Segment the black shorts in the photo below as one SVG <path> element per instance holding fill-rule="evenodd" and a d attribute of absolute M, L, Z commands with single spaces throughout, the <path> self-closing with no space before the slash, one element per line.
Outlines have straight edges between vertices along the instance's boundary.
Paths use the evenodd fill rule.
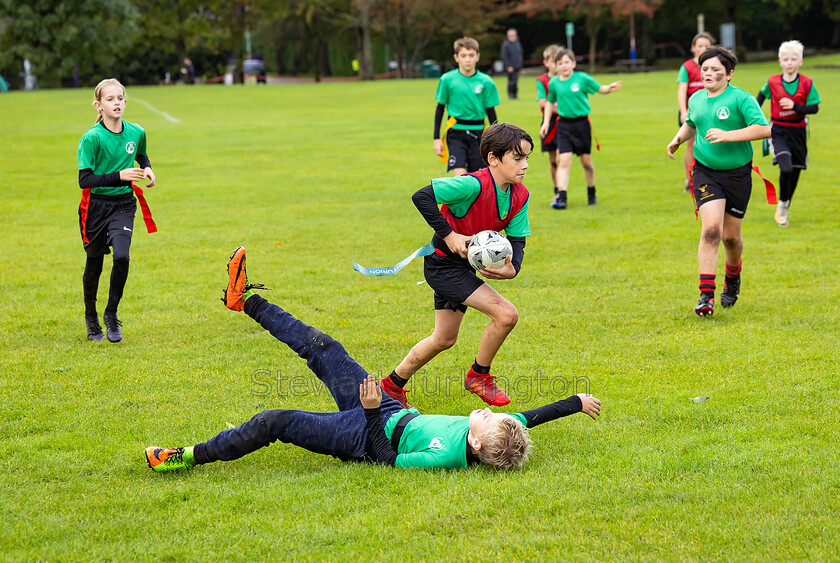
<path fill-rule="evenodd" d="M 591 153 L 591 127 L 588 120 L 588 116 L 569 119 L 560 117 L 557 128 L 557 145 L 559 153 L 574 153 L 578 156 Z"/>
<path fill-rule="evenodd" d="M 555 120 L 551 122 L 551 126 L 545 138 L 551 137 L 551 140 L 547 142 L 543 139 L 541 139 L 541 152 L 553 152 L 557 151 L 557 142 L 558 138 L 557 133 L 557 120 L 555 116 Z M 543 122 L 541 120 L 540 127 L 541 127 Z"/>
<path fill-rule="evenodd" d="M 123 236 L 132 237 L 137 204 L 133 193 L 115 196 L 108 196 L 90 195 L 86 226 L 87 235 L 90 242 L 84 243 L 84 248 L 88 256 L 95 257 L 109 254 L 113 236 Z M 81 207 L 79 211 L 81 231 Z"/>
<path fill-rule="evenodd" d="M 480 279 L 465 259 L 446 257 L 436 254 L 432 254 L 424 258 L 424 275 L 427 282 L 434 291 L 434 304 L 435 310 L 449 310 L 465 312 L 468 307 L 462 303 L 479 288 L 485 282 Z"/>
<path fill-rule="evenodd" d="M 790 154 L 794 169 L 795 168 L 807 169 L 808 162 L 807 139 L 807 131 L 805 127 L 794 127 L 781 125 L 774 123 L 771 126 L 770 150 L 773 157 L 773 165 L 778 164 L 777 160 L 779 155 L 786 153 Z"/>
<path fill-rule="evenodd" d="M 449 157 L 447 165 L 447 172 L 457 168 L 464 168 L 469 172 L 474 172 L 484 167 L 485 165 L 482 160 L 479 149 L 483 130 L 460 130 L 450 129 L 447 133 L 446 140 Z"/>
<path fill-rule="evenodd" d="M 741 220 L 745 215 L 751 193 L 751 182 L 752 162 L 738 168 L 727 170 L 715 170 L 707 167 L 698 162 L 694 163 L 693 175 L 694 198 L 698 209 L 705 203 L 721 199 L 726 199 L 725 212 Z"/>

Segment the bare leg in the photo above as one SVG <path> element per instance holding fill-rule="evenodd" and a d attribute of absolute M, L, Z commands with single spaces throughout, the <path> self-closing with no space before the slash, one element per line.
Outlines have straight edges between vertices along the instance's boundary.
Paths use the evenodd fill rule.
<path fill-rule="evenodd" d="M 441 352 L 452 347 L 456 342 L 464 313 L 459 311 L 445 310 L 435 310 L 435 325 L 432 335 L 415 344 L 407 355 L 395 370 L 396 374 L 403 379 L 408 379 L 428 362 Z"/>
<path fill-rule="evenodd" d="M 743 240 L 741 232 L 742 219 L 737 218 L 725 213 L 723 223 L 723 229 L 722 234 L 727 264 L 732 267 L 736 267 L 741 263 L 741 259 L 743 248 Z"/>
<path fill-rule="evenodd" d="M 518 311 L 513 305 L 487 284 L 483 284 L 463 303 L 490 316 L 491 320 L 483 332 L 476 357 L 476 361 L 482 366 L 490 366 L 495 356 L 508 335 L 518 323 Z"/>
<path fill-rule="evenodd" d="M 452 173 L 453 177 L 459 176 L 467 173 L 467 169 L 465 168 L 456 168 L 452 170 Z"/>
<path fill-rule="evenodd" d="M 594 173 L 594 166 L 592 161 L 591 154 L 581 154 L 580 157 L 580 161 L 584 171 L 587 187 L 591 187 L 595 186 Z"/>
<path fill-rule="evenodd" d="M 572 153 L 562 153 L 558 154 L 558 158 L 556 178 L 556 186 L 561 191 L 567 191 L 569 180 L 572 157 Z"/>
<path fill-rule="evenodd" d="M 720 199 L 703 204 L 699 209 L 702 225 L 702 229 L 698 252 L 699 274 L 715 274 L 717 267 L 719 247 L 721 241 L 724 221 L 725 199 Z M 738 227 L 740 232 L 740 221 Z"/>
<path fill-rule="evenodd" d="M 557 181 L 558 159 L 558 154 L 556 150 L 549 152 L 550 170 L 552 182 L 555 188 L 557 186 Z"/>

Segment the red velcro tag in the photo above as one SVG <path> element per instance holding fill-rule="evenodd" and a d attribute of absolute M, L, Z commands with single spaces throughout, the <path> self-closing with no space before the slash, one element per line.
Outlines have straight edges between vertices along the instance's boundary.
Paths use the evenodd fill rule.
<path fill-rule="evenodd" d="M 82 190 L 82 196 L 80 204 L 81 234 L 84 243 L 90 243 L 86 230 L 86 226 L 89 209 L 91 188 L 87 188 Z"/>
<path fill-rule="evenodd" d="M 778 202 L 776 193 L 776 189 L 773 183 L 764 177 L 761 173 L 758 166 L 754 165 L 752 168 L 762 179 L 764 181 L 766 192 L 766 197 L 768 204 L 777 204 Z"/>
<path fill-rule="evenodd" d="M 141 188 L 133 184 L 131 186 L 139 202 L 141 208 L 143 219 L 146 225 L 147 231 L 149 233 L 157 232 L 157 228 L 152 216 L 150 209 L 147 203 Z"/>
<path fill-rule="evenodd" d="M 589 124 L 593 139 L 594 139 L 596 145 L 596 149 L 600 152 L 601 148 L 598 140 L 596 135 L 594 133 L 594 128 L 592 127 L 591 118 L 587 115 L 587 120 Z"/>

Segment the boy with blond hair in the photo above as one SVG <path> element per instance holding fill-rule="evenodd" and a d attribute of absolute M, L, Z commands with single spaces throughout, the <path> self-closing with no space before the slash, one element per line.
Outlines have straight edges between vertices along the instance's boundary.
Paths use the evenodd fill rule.
<path fill-rule="evenodd" d="M 541 138 L 546 138 L 555 113 L 559 115 L 557 126 L 558 165 L 556 185 L 558 190 L 552 203 L 554 209 L 567 209 L 567 191 L 573 152 L 578 155 L 584 170 L 587 187 L 588 205 L 597 204 L 594 176 L 594 168 L 591 157 L 591 125 L 588 117 L 591 110 L 587 95 L 596 93 L 605 94 L 620 90 L 621 80 L 603 86 L 587 73 L 575 71 L 576 59 L 573 51 L 561 48 L 555 55 L 558 75 L 550 81 L 544 120 L 539 133 Z"/>
<path fill-rule="evenodd" d="M 436 94 L 437 104 L 434 129 L 434 151 L 447 165 L 447 171 L 451 170 L 454 176 L 476 171 L 484 166 L 479 151 L 480 141 L 485 125 L 485 115 L 492 126 L 497 120 L 495 108 L 500 102 L 499 94 L 492 78 L 476 69 L 480 54 L 478 41 L 471 37 L 462 37 L 454 42 L 454 58 L 459 67 L 441 75 Z M 449 117 L 441 140 L 440 130 L 445 109 Z"/>
<path fill-rule="evenodd" d="M 540 111 L 544 116 L 550 80 L 558 74 L 555 57 L 561 47 L 557 45 L 550 45 L 543 50 L 543 63 L 548 71 L 537 78 L 537 99 L 540 109 Z M 557 186 L 557 146 L 556 127 L 559 116 L 550 122 L 549 130 L 541 141 L 541 152 L 549 154 L 551 180 L 554 187 L 555 198 L 559 190 Z"/>
<path fill-rule="evenodd" d="M 808 115 L 817 114 L 819 107 L 820 97 L 810 78 L 800 73 L 799 69 L 803 63 L 804 47 L 801 42 L 793 40 L 782 43 L 779 49 L 779 62 L 783 72 L 770 77 L 756 97 L 760 106 L 767 97 L 771 100 L 771 134 L 770 147 L 773 157 L 773 163 L 779 165 L 780 171 L 779 185 L 780 195 L 774 219 L 780 227 L 787 227 L 789 223 L 788 210 L 802 170 L 806 169 L 808 164 L 807 133 Z"/>
<path fill-rule="evenodd" d="M 404 468 L 459 468 L 480 463 L 499 469 L 510 469 L 521 466 L 527 458 L 530 446 L 527 428 L 581 411 L 595 420 L 600 413 L 600 400 L 582 393 L 523 413 L 492 413 L 489 408 L 474 411 L 468 416 L 422 415 L 414 409 L 402 409 L 399 403 L 381 392 L 374 378 L 350 357 L 341 344 L 323 332 L 300 321 L 279 307 L 254 294 L 252 290 L 263 286 L 247 283 L 245 247 L 238 247 L 228 263 L 228 284 L 222 300 L 229 309 L 244 312 L 305 360 L 312 371 L 329 389 L 339 408 L 338 412 L 323 413 L 281 409 L 263 411 L 238 427 L 225 430 L 208 440 L 189 447 L 165 448 L 150 446 L 144 451 L 148 465 L 156 472 L 189 469 L 197 465 L 236 459 L 276 442 L 291 443 L 317 453 L 329 455 L 345 461 L 371 461 Z"/>

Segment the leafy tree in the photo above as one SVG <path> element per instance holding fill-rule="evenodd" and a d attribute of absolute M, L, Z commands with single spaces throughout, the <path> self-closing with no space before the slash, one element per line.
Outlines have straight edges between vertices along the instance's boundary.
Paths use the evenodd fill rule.
<path fill-rule="evenodd" d="M 398 67 L 398 75 L 403 78 L 412 76 L 411 68 L 415 65 L 423 49 L 437 36 L 449 34 L 466 35 L 481 35 L 493 26 L 495 18 L 502 17 L 507 13 L 504 6 L 493 0 L 379 0 L 375 11 L 379 27 L 388 43 L 394 48 Z"/>
<path fill-rule="evenodd" d="M 515 11 L 531 16 L 541 12 L 549 12 L 555 17 L 563 11 L 567 11 L 572 15 L 585 17 L 586 32 L 589 39 L 589 65 L 590 71 L 595 70 L 597 54 L 597 36 L 604 26 L 612 19 L 638 13 L 651 17 L 664 0 L 521 0 Z"/>
<path fill-rule="evenodd" d="M 374 80 L 374 74 L 371 36 L 372 30 L 371 9 L 375 0 L 353 0 L 354 18 L 356 22 L 360 37 L 359 53 L 360 67 L 359 71 L 361 80 Z"/>
<path fill-rule="evenodd" d="M 264 46 L 269 46 L 273 49 L 278 72 L 295 75 L 302 70 L 314 70 L 316 81 L 323 75 L 331 75 L 330 55 L 335 55 L 349 63 L 349 55 L 354 52 L 358 58 L 361 45 L 359 38 L 353 37 L 360 33 L 360 16 L 358 4 L 362 2 L 370 4 L 371 0 L 263 0 L 264 4 L 259 15 L 258 35 Z"/>
<path fill-rule="evenodd" d="M 16 0 L 0 0 L 0 19 L 6 24 L 0 35 L 0 68 L 20 71 L 23 59 L 29 59 L 41 86 L 54 87 L 71 83 L 76 71 L 84 84 L 96 82 L 112 70 L 131 45 L 139 24 L 138 11 L 130 0 L 42 0 L 23 2 Z"/>

